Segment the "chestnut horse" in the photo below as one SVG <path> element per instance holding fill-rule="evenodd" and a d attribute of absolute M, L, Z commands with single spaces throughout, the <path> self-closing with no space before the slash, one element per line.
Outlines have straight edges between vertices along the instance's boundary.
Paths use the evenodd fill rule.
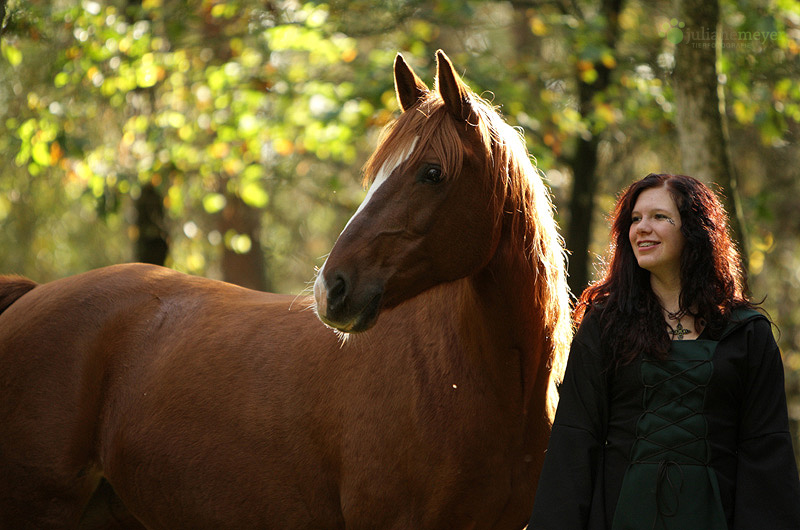
<path fill-rule="evenodd" d="M 112 266 L 42 285 L 17 277 L 0 280 L 0 523 L 2 529 L 78 527 L 85 507 L 101 480 L 110 485 L 135 519 L 148 529 L 259 528 L 294 529 L 511 529 L 524 527 L 531 510 L 553 410 L 554 378 L 562 367 L 571 333 L 563 251 L 548 195 L 519 134 L 461 81 L 446 56 L 438 51 L 438 83 L 430 91 L 398 55 L 395 64 L 396 91 L 403 111 L 364 168 L 371 186 L 365 200 L 340 236 L 315 282 L 316 316 L 312 299 L 262 293 L 142 264 Z"/>

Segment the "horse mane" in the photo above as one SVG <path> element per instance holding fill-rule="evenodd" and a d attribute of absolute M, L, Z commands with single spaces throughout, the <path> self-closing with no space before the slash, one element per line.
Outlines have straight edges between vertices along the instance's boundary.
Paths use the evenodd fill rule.
<path fill-rule="evenodd" d="M 510 214 L 510 253 L 523 255 L 533 274 L 534 298 L 531 302 L 531 310 L 542 313 L 540 336 L 544 338 L 545 348 L 551 370 L 551 387 L 548 393 L 548 413 L 554 418 L 558 395 L 554 385 L 562 380 L 572 336 L 569 291 L 567 283 L 565 246 L 554 217 L 554 208 L 551 195 L 544 185 L 543 176 L 534 165 L 529 154 L 521 131 L 508 125 L 496 110 L 482 99 L 473 104 L 473 112 L 479 117 L 478 128 L 490 155 L 487 159 L 492 165 L 494 178 L 504 182 L 504 205 L 499 214 Z"/>
<path fill-rule="evenodd" d="M 521 131 L 509 126 L 491 103 L 470 91 L 471 113 L 468 125 L 475 128 L 485 149 L 486 173 L 494 176 L 493 188 L 501 194 L 495 198 L 497 216 L 510 215 L 509 253 L 523 256 L 533 275 L 534 299 L 530 301 L 532 311 L 541 312 L 541 328 L 538 334 L 543 337 L 551 371 L 551 387 L 548 393 L 548 413 L 553 417 L 557 400 L 554 384 L 561 381 L 565 367 L 573 329 L 571 324 L 569 292 L 566 279 L 566 251 L 554 217 L 552 199 L 542 180 L 542 175 L 532 162 Z M 463 145 L 458 133 L 459 122 L 447 112 L 438 90 L 432 90 L 411 109 L 403 113 L 385 128 L 377 148 L 364 167 L 364 185 L 369 186 L 380 169 L 392 155 L 417 139 L 417 147 L 408 162 L 415 164 L 427 149 L 431 149 L 440 161 L 445 175 L 454 176 L 459 174 L 463 163 Z"/>

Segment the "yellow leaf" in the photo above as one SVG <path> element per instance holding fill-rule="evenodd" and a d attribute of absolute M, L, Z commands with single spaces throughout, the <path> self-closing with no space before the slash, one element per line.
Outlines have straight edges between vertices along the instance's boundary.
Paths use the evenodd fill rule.
<path fill-rule="evenodd" d="M 50 145 L 50 164 L 55 165 L 63 158 L 64 152 L 58 141 L 53 141 Z"/>
<path fill-rule="evenodd" d="M 2 47 L 3 54 L 11 66 L 16 66 L 20 64 L 22 60 L 22 54 L 20 50 L 13 46 L 7 45 L 9 44 L 4 44 Z"/>
<path fill-rule="evenodd" d="M 581 80 L 585 83 L 590 84 L 594 83 L 597 79 L 598 75 L 597 71 L 593 68 L 586 70 L 580 72 L 580 76 Z"/>
<path fill-rule="evenodd" d="M 341 56 L 342 60 L 346 63 L 349 63 L 353 61 L 357 56 L 357 51 L 355 48 L 351 48 L 342 52 Z"/>
<path fill-rule="evenodd" d="M 207 213 L 211 214 L 216 213 L 220 211 L 225 208 L 227 201 L 223 194 L 213 193 L 212 194 L 208 194 L 202 199 L 203 206 Z"/>
<path fill-rule="evenodd" d="M 608 69 L 612 69 L 616 67 L 617 63 L 614 56 L 607 52 L 602 54 L 601 60 L 602 64 Z"/>
<path fill-rule="evenodd" d="M 246 234 L 235 234 L 230 237 L 229 248 L 238 254 L 245 254 L 251 251 L 252 245 L 252 241 L 250 237 Z"/>
<path fill-rule="evenodd" d="M 224 160 L 222 165 L 223 169 L 227 174 L 232 176 L 237 174 L 241 172 L 244 168 L 243 162 L 238 158 L 228 158 Z"/>
<path fill-rule="evenodd" d="M 219 159 L 225 158 L 230 152 L 230 148 L 228 144 L 224 142 L 216 142 L 209 147 L 209 154 L 213 157 Z"/>
<path fill-rule="evenodd" d="M 542 19 L 537 16 L 530 19 L 530 28 L 533 34 L 537 36 L 541 36 L 546 35 L 548 31 L 546 25 Z"/>
<path fill-rule="evenodd" d="M 31 154 L 34 162 L 40 166 L 49 166 L 51 161 L 49 145 L 45 142 L 38 142 L 33 145 Z"/>
<path fill-rule="evenodd" d="M 268 193 L 262 189 L 261 186 L 254 182 L 251 182 L 244 185 L 241 190 L 241 197 L 244 202 L 250 206 L 256 208 L 262 208 L 266 206 L 268 202 Z"/>
<path fill-rule="evenodd" d="M 273 147 L 278 154 L 282 156 L 288 156 L 294 152 L 294 146 L 292 142 L 288 140 L 284 139 L 276 139 L 273 143 Z"/>
<path fill-rule="evenodd" d="M 613 108 L 608 104 L 601 104 L 597 106 L 596 111 L 597 116 L 605 123 L 612 124 L 616 122 L 615 114 Z"/>

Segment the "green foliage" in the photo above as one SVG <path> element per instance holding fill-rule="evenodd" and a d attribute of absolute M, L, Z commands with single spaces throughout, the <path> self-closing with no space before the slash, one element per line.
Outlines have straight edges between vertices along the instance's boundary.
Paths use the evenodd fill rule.
<path fill-rule="evenodd" d="M 377 131 L 396 110 L 391 84 L 391 61 L 396 50 L 407 50 L 407 58 L 430 77 L 432 51 L 444 45 L 477 91 L 502 104 L 506 117 L 525 131 L 532 154 L 553 176 L 551 186 L 561 200 L 569 185 L 568 163 L 576 137 L 600 136 L 615 159 L 627 158 L 628 176 L 609 181 L 608 192 L 659 162 L 658 154 L 635 158 L 642 151 L 664 151 L 666 161 L 672 156 L 674 105 L 669 81 L 674 45 L 662 29 L 675 29 L 668 5 L 627 2 L 620 16 L 618 47 L 610 48 L 606 39 L 607 21 L 594 2 L 545 3 L 529 8 L 511 3 L 398 0 L 377 6 L 375 2 L 303 2 L 205 1 L 197 4 L 148 0 L 135 5 L 120 1 L 67 0 L 50 5 L 10 3 L 7 27 L 2 43 L 3 73 L 17 80 L 5 89 L 3 152 L 14 162 L 16 179 L 32 176 L 56 186 L 66 183 L 72 197 L 90 197 L 101 220 L 113 214 L 146 183 L 156 184 L 163 194 L 173 228 L 173 266 L 205 274 L 215 247 L 226 243 L 214 233 L 214 217 L 226 209 L 226 193 L 238 196 L 248 206 L 262 212 L 266 244 L 279 246 L 311 263 L 320 258 L 341 221 L 359 200 L 357 168 L 374 144 Z M 734 52 L 722 54 L 723 80 L 732 119 L 737 126 L 757 129 L 764 146 L 783 146 L 788 131 L 800 120 L 800 89 L 796 83 L 798 46 L 786 29 L 799 14 L 795 2 L 776 2 L 748 9 L 724 3 L 725 34 L 737 35 Z M 601 68 L 611 72 L 612 84 L 593 101 L 591 112 L 582 116 L 576 97 L 579 82 L 593 84 Z M 311 211 L 329 204 L 333 213 L 318 225 L 308 226 Z M 303 231 L 323 234 L 311 251 L 294 235 Z M 197 226 L 190 243 L 181 228 L 188 218 Z M 290 226 L 294 234 L 280 236 L 276 225 Z M 279 286 L 283 281 L 280 266 L 271 273 Z M 297 276 L 286 284 L 295 288 L 303 283 Z"/>

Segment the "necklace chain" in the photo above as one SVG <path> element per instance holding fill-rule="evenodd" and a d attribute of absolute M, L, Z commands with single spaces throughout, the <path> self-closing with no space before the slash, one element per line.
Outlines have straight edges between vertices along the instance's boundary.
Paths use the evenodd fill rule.
<path fill-rule="evenodd" d="M 686 315 L 687 311 L 685 309 L 681 309 L 674 313 L 669 311 L 664 308 L 665 312 L 666 312 L 668 317 L 672 320 L 676 320 L 680 321 L 682 317 Z"/>

